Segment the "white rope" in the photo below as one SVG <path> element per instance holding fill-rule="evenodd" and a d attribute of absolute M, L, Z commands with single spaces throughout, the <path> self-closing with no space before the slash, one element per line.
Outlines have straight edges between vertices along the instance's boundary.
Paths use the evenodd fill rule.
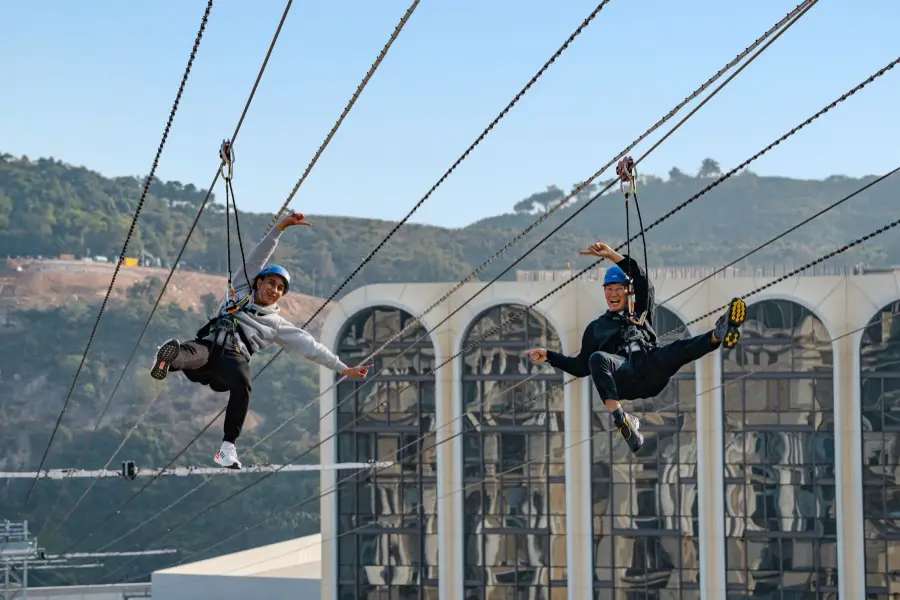
<path fill-rule="evenodd" d="M 390 461 L 372 461 L 366 462 L 301 465 L 250 465 L 238 470 L 219 467 L 175 467 L 167 469 L 153 468 L 134 468 L 132 475 L 136 477 L 161 476 L 186 476 L 224 474 L 240 474 L 270 472 L 315 471 L 388 468 L 395 464 Z M 33 472 L 0 472 L 0 479 L 31 478 L 60 480 L 74 478 L 86 478 L 93 479 L 121 477 L 131 479 L 131 475 L 126 475 L 126 470 L 124 464 L 121 470 L 108 470 L 50 469 Z"/>

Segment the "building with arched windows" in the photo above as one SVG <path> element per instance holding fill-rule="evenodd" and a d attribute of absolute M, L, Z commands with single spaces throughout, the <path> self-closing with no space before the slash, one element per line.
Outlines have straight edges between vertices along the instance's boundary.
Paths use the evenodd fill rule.
<path fill-rule="evenodd" d="M 658 397 L 628 403 L 641 420 L 646 445 L 635 456 L 625 447 L 588 378 L 576 379 L 523 358 L 522 350 L 537 346 L 575 354 L 585 326 L 605 309 L 600 270 L 529 307 L 561 283 L 561 279 L 496 283 L 464 305 L 485 284 L 469 283 L 422 317 L 454 284 L 384 284 L 358 288 L 333 306 L 320 338 L 349 364 L 358 364 L 380 349 L 369 381 L 336 383 L 335 373 L 321 370 L 322 463 L 389 459 L 394 467 L 356 473 L 322 470 L 322 599 L 559 600 L 727 600 L 743 598 L 882 600 L 900 595 L 900 272 L 794 276 L 748 298 L 748 317 L 740 344 L 730 351 L 715 351 L 681 370 Z M 772 277 L 717 276 L 698 284 L 704 272 L 652 273 L 658 305 L 653 320 L 663 342 L 708 331 L 726 302 L 776 279 Z"/>

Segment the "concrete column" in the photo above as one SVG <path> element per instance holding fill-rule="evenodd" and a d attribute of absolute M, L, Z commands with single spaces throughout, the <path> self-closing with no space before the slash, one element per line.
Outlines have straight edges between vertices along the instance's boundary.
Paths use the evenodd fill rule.
<path fill-rule="evenodd" d="M 336 537 L 338 530 L 337 494 L 334 488 L 337 480 L 337 471 L 330 469 L 320 471 L 320 511 L 322 544 L 321 549 L 321 600 L 337 600 L 338 561 L 337 542 Z M 337 443 L 334 436 L 336 429 L 337 413 L 330 413 L 336 403 L 336 388 L 326 392 L 334 380 L 333 372 L 321 366 L 319 380 L 321 397 L 319 403 L 320 409 L 319 438 L 326 441 L 320 447 L 320 464 L 337 464 Z"/>
<path fill-rule="evenodd" d="M 462 373 L 462 360 L 458 358 L 450 365 L 436 371 L 437 430 L 436 434 L 438 472 L 437 497 L 438 522 L 439 596 L 441 600 L 464 600 L 465 550 L 463 516 L 463 442 L 462 438 L 464 406 L 460 382 Z M 439 342 L 441 350 L 438 354 L 450 356 L 461 350 L 457 332 L 446 327 L 441 332 Z M 441 358 L 438 363 L 446 359 Z"/>
<path fill-rule="evenodd" d="M 699 529 L 700 580 L 701 597 L 705 600 L 717 600 L 726 597 L 726 568 L 724 547 L 725 537 L 723 431 L 723 399 L 721 349 L 696 362 L 697 461 Z"/>
<path fill-rule="evenodd" d="M 565 460 L 567 529 L 566 542 L 568 585 L 568 600 L 584 600 L 592 597 L 593 541 L 591 494 L 591 413 L 590 394 L 586 395 L 587 387 L 582 380 L 571 383 L 564 388 L 565 426 Z"/>
<path fill-rule="evenodd" d="M 865 552 L 863 530 L 862 484 L 862 461 L 861 386 L 859 348 L 862 335 L 861 331 L 834 341 L 834 408 L 837 527 L 838 534 L 837 555 L 839 579 L 839 594 L 841 598 L 865 598 Z M 849 330 L 851 326 L 842 324 L 842 329 Z M 846 331 L 839 331 L 837 335 L 843 335 Z"/>

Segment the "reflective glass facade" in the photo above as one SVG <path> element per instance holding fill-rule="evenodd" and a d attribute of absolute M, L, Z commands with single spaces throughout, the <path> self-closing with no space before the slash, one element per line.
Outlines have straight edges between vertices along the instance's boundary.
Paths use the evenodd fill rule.
<path fill-rule="evenodd" d="M 699 555 L 697 509 L 695 388 L 694 363 L 684 366 L 661 394 L 654 398 L 623 402 L 623 407 L 641 419 L 645 443 L 639 454 L 633 455 L 616 430 L 606 408 L 589 379 L 592 404 L 592 473 L 591 482 L 594 546 L 594 600 L 699 600 Z M 684 324 L 674 314 L 663 307 L 655 310 L 653 324 L 660 336 Z M 676 339 L 677 335 L 660 337 L 661 346 Z"/>
<path fill-rule="evenodd" d="M 462 380 L 464 410 L 463 431 L 465 587 L 465 600 L 559 600 L 567 598 L 565 477 L 563 391 L 560 387 L 548 393 L 550 386 L 562 384 L 563 376 L 548 365 L 533 363 L 522 355 L 523 350 L 534 346 L 560 350 L 558 335 L 541 315 L 531 310 L 496 333 L 488 333 L 526 307 L 505 305 L 490 308 L 473 321 L 462 346 L 475 345 L 463 355 Z"/>
<path fill-rule="evenodd" d="M 419 327 L 391 344 L 376 357 L 373 375 L 402 355 L 387 372 L 370 378 L 368 382 L 344 381 L 337 389 L 337 454 L 339 462 L 375 460 L 397 461 L 393 467 L 382 470 L 338 473 L 338 597 L 342 600 L 438 600 L 436 463 L 435 442 L 435 392 L 433 375 L 421 382 L 421 374 L 434 368 L 434 349 L 424 329 Z M 336 350 L 343 361 L 351 365 L 358 364 L 411 321 L 411 315 L 395 308 L 377 307 L 363 310 L 347 320 Z"/>
<path fill-rule="evenodd" d="M 837 569 L 834 443 L 834 396 L 831 341 L 828 332 L 818 317 L 801 305 L 787 300 L 767 300 L 748 306 L 748 316 L 739 345 L 730 351 L 723 351 L 725 552 L 728 599 L 769 598 L 783 600 L 836 599 Z"/>
<path fill-rule="evenodd" d="M 860 347 L 861 383 L 862 463 L 863 483 L 862 497 L 863 507 L 867 600 L 887 600 L 900 593 L 900 498 L 900 302 L 895 302 L 881 309 L 870 321 L 864 332 Z"/>

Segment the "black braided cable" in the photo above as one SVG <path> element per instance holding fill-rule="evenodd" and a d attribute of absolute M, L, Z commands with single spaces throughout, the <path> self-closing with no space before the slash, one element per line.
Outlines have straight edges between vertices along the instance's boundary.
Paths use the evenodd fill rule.
<path fill-rule="evenodd" d="M 56 435 L 66 412 L 79 377 L 87 358 L 90 348 L 98 330 L 101 319 L 107 307 L 120 269 L 125 260 L 129 243 L 134 232 L 154 178 L 164 148 L 183 94 L 211 12 L 213 0 L 208 0 L 199 29 L 194 41 L 188 62 L 183 75 L 166 123 L 163 134 L 154 157 L 150 171 L 146 178 L 139 200 L 109 285 L 73 380 L 44 451 L 37 469 L 38 473 L 42 470 Z M 38 478 L 37 475 L 30 485 L 21 508 L 23 512 L 27 506 Z"/>
<path fill-rule="evenodd" d="M 785 19 L 792 19 L 785 28 L 778 32 L 773 39 L 772 39 L 755 53 L 737 72 L 733 74 L 697 106 L 692 110 L 690 114 L 679 122 L 676 126 L 676 128 L 681 126 L 687 119 L 694 114 L 710 99 L 737 75 L 744 68 L 764 51 L 783 33 L 801 17 L 817 0 L 811 0 L 813 1 L 803 3 Z M 429 334 L 445 322 L 465 306 L 469 302 L 470 302 L 488 287 L 499 279 L 504 273 L 508 271 L 525 257 L 523 256 L 510 266 L 506 270 L 483 287 L 470 298 L 461 306 L 456 308 L 453 312 L 436 325 L 427 333 Z M 314 398 L 292 417 L 287 420 L 271 431 L 254 445 L 253 449 L 264 441 L 268 439 L 289 423 L 294 418 L 300 414 L 314 402 L 322 396 L 322 394 L 320 394 Z M 322 439 L 293 460 L 295 461 L 307 455 L 323 444 L 328 439 Z M 533 247 L 529 251 L 529 253 L 545 241 L 563 225 L 564 225 L 575 216 L 571 216 L 552 232 L 546 236 Z M 219 415 L 216 415 L 194 438 L 188 445 L 189 446 L 195 442 L 212 424 Z M 467 348 L 440 364 L 431 371 L 432 374 L 440 368 L 461 354 L 468 351 L 471 348 Z M 263 368 L 254 375 L 253 379 L 255 380 L 277 357 L 280 353 L 280 350 L 274 357 L 265 364 Z M 591 199 L 587 204 L 595 200 L 614 184 L 610 183 L 606 189 L 602 190 Z M 336 410 L 338 406 L 346 400 L 346 398 L 334 406 L 324 415 L 322 415 L 323 418 Z M 515 320 L 520 316 L 516 313 L 511 320 L 501 325 L 504 327 L 509 324 L 512 320 Z M 659 142 L 652 149 L 643 155 L 641 159 L 658 146 Z M 576 211 L 576 215 L 587 206 L 585 205 Z M 397 392 L 400 393 L 409 388 L 412 384 L 402 389 Z M 427 310 L 431 310 L 435 306 L 442 301 L 440 300 Z M 375 381 L 374 377 L 362 385 L 367 385 L 371 381 Z M 662 139 L 665 139 L 675 130 L 673 129 Z M 377 352 L 366 359 L 366 360 L 370 360 L 378 353 Z M 409 324 L 408 327 L 419 321 L 417 319 Z M 494 331 L 488 333 L 485 337 L 492 335 Z M 400 334 L 393 336 L 392 340 L 397 338 Z M 186 446 L 179 455 L 188 449 Z M 381 347 L 385 347 L 391 340 L 390 340 Z M 391 365 L 386 366 L 380 372 Z M 396 362 L 399 358 L 399 357 L 393 361 Z M 446 294 L 442 300 L 448 296 Z M 354 423 L 352 423 L 346 426 L 348 427 Z M 386 402 L 391 400 L 389 397 Z M 333 388 L 335 386 L 331 386 L 329 389 Z M 499 331 L 499 327 L 495 330 Z M 220 413 L 224 412 L 224 408 Z M 481 343 L 478 341 L 474 343 Z M 403 330 L 399 333 L 402 334 Z M 422 377 L 428 376 L 427 374 Z M 420 338 L 415 341 L 419 341 Z"/>
<path fill-rule="evenodd" d="M 413 207 L 388 233 L 326 300 L 319 307 L 307 320 L 301 327 L 306 329 L 321 312 L 372 259 L 394 235 L 451 175 L 457 168 L 475 149 L 511 110 L 537 81 L 563 53 L 575 39 L 593 20 L 610 0 L 602 0 L 548 60 L 528 82 L 445 172 L 439 179 Z M 280 350 L 266 363 L 254 377 L 258 377 L 273 362 L 281 355 L 284 349 Z"/>
<path fill-rule="evenodd" d="M 140 345 L 159 306 L 169 284 L 204 211 L 221 172 L 224 162 L 220 160 L 219 166 L 190 227 L 187 235 L 175 259 L 159 294 L 137 340 L 126 364 L 123 368 L 102 412 L 91 432 L 88 442 L 78 461 L 80 462 L 91 443 L 117 391 L 123 380 L 128 368 L 138 352 Z M 293 0 L 287 0 L 281 19 L 274 34 L 231 138 L 232 143 L 236 139 L 249 110 L 285 22 L 292 6 Z M 95 533 L 100 527 L 115 516 L 115 511 L 99 526 L 86 537 L 81 539 L 73 545 L 65 553 L 69 552 Z M 77 504 L 84 500 L 90 488 L 81 496 Z M 126 500 L 126 505 L 135 499 L 139 493 Z M 157 478 L 153 477 L 150 483 Z M 144 486 L 141 491 L 148 487 Z"/>
<path fill-rule="evenodd" d="M 363 91 L 386 56 L 393 44 L 419 4 L 421 0 L 414 0 L 402 17 L 400 21 L 393 31 L 388 41 L 378 55 L 342 112 L 307 166 L 280 209 L 276 213 L 268 229 L 270 230 L 275 226 L 280 215 L 284 212 L 315 165 L 353 107 Z"/>
<path fill-rule="evenodd" d="M 802 15 L 807 10 L 814 4 L 815 4 L 815 0 L 811 1 L 813 2 L 805 2 L 792 13 L 792 15 L 795 14 L 799 9 L 799 15 Z M 272 360 L 274 360 L 275 357 L 273 357 L 273 359 L 269 361 L 270 362 L 266 364 L 257 374 L 254 378 L 260 374 L 268 365 L 269 364 L 271 364 Z M 196 436 L 192 442 L 199 438 L 202 433 L 208 428 L 211 423 L 207 425 L 207 427 L 202 430 L 201 433 Z M 794 21 L 789 24 L 789 26 L 793 24 L 797 19 L 798 17 L 794 19 Z M 774 42 L 774 39 L 766 45 L 766 47 L 773 42 Z M 738 73 L 736 73 L 727 81 L 729 81 Z M 444 364 L 446 364 L 447 363 L 442 363 L 442 365 L 439 365 L 435 370 Z M 589 183 L 589 181 L 584 183 L 582 187 L 588 183 Z M 698 109 L 696 109 L 690 114 L 693 114 Z M 224 502 L 226 501 L 230 498 L 226 498 L 226 499 L 221 502 Z M 752 58 L 756 58 L 756 56 L 758 56 L 759 53 L 756 53 L 758 54 Z M 786 18 L 790 18 L 792 16 L 790 15 Z M 782 31 L 783 32 L 779 32 L 779 34 L 777 35 L 779 35 L 784 32 Z M 592 201 L 596 199 L 596 197 L 591 200 Z M 743 68 L 747 65 L 745 64 L 742 68 Z M 186 447 L 182 452 L 187 449 Z M 600 194 L 598 194 L 597 196 L 598 198 Z M 776 36 L 776 40 L 777 38 L 779 36 Z M 296 459 L 295 460 L 299 459 L 299 457 Z M 764 46 L 763 51 L 765 48 Z M 722 87 L 718 88 L 721 89 L 721 88 Z M 749 65 L 749 60 L 748 63 Z M 717 89 L 716 92 L 718 91 Z M 683 120 L 682 123 L 684 122 Z M 738 72 L 740 72 L 739 70 Z M 238 493 L 240 493 L 239 491 Z M 802 7 L 804 8 L 801 8 Z M 752 59 L 751 60 L 752 62 Z M 708 101 L 708 98 L 707 99 Z M 671 132 L 670 133 L 671 135 Z M 657 145 L 658 147 L 658 144 Z M 602 195 L 602 192 L 601 193 Z M 277 358 L 277 355 L 276 356 Z M 180 457 L 180 454 L 179 455 Z M 254 484 L 255 486 L 255 483 Z"/>

